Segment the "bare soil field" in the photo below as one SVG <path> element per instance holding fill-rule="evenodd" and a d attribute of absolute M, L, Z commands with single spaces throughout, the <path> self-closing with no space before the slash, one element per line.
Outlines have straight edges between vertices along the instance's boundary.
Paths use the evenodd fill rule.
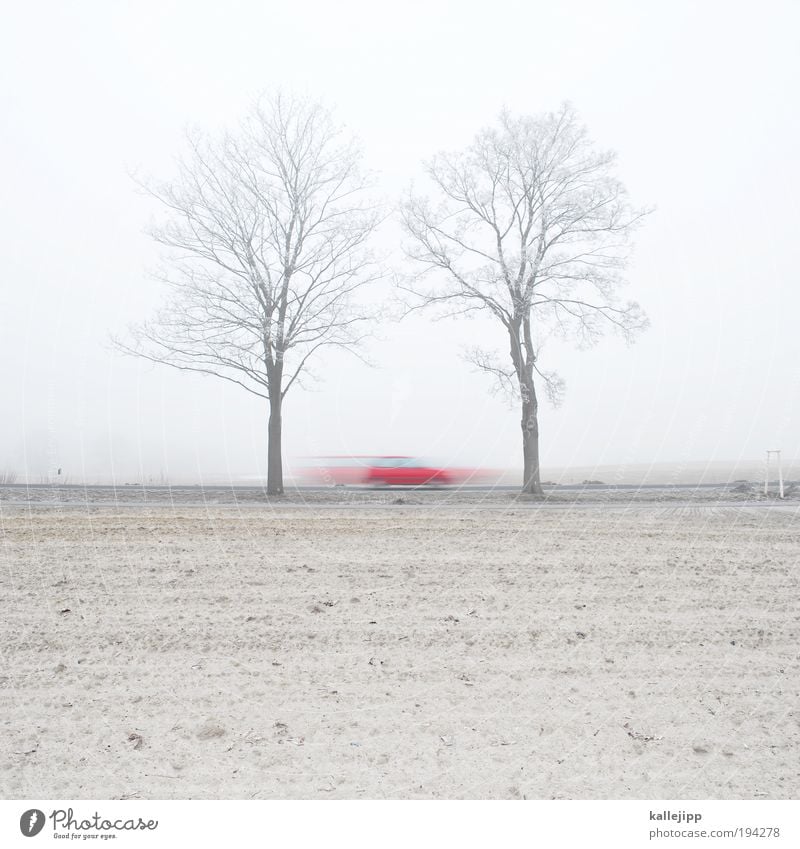
<path fill-rule="evenodd" d="M 800 789 L 799 524 L 797 510 L 732 504 L 526 507 L 509 500 L 411 509 L 389 493 L 383 509 L 294 506 L 124 505 L 62 507 L 0 503 L 0 796 L 7 798 L 674 798 L 797 798 Z"/>

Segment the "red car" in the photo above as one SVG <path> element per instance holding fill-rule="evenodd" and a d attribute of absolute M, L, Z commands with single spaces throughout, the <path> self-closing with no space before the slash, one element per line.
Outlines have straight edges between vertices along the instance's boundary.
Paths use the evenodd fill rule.
<path fill-rule="evenodd" d="M 428 465 L 423 461 L 408 457 L 378 457 L 372 459 L 372 464 L 369 468 L 365 483 L 375 485 L 381 484 L 386 485 L 418 486 L 427 485 L 447 485 L 454 482 L 449 470 Z"/>
<path fill-rule="evenodd" d="M 301 474 L 310 483 L 326 485 L 418 486 L 426 485 L 445 486 L 463 482 L 474 475 L 474 470 L 450 469 L 432 465 L 422 460 L 405 456 L 309 457 L 310 463 L 304 467 Z"/>

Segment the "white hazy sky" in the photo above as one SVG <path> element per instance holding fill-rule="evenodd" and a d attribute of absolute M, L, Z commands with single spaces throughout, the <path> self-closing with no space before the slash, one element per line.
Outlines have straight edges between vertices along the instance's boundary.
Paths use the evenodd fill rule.
<path fill-rule="evenodd" d="M 73 481 L 167 476 L 174 481 L 259 474 L 265 466 L 266 414 L 263 402 L 232 386 L 128 359 L 108 349 L 107 335 L 149 315 L 160 300 L 159 286 L 146 276 L 156 254 L 142 231 L 154 210 L 135 190 L 126 172 L 134 167 L 168 178 L 187 124 L 212 129 L 236 121 L 256 93 L 275 86 L 303 91 L 326 100 L 361 141 L 386 197 L 395 198 L 419 172 L 420 160 L 443 148 L 461 147 L 502 109 L 535 113 L 572 101 L 600 145 L 618 150 L 620 175 L 636 203 L 658 207 L 638 236 L 629 292 L 646 308 L 653 326 L 632 349 L 611 337 L 589 352 L 553 345 L 544 366 L 558 369 L 567 382 L 566 400 L 558 411 L 542 404 L 541 423 L 543 466 L 753 459 L 778 446 L 790 460 L 800 455 L 800 292 L 799 281 L 800 113 L 798 109 L 800 6 L 797 2 L 508 2 L 254 2 L 31 2 L 7 6 L 0 31 L 0 62 L 3 274 L 0 285 L 0 467 L 37 477 L 60 465 Z M 343 356 L 328 359 L 313 390 L 290 393 L 285 410 L 285 454 L 408 453 L 489 466 L 516 466 L 521 453 L 518 412 L 490 393 L 488 380 L 461 362 L 459 349 L 477 336 L 505 351 L 502 329 L 489 322 L 416 320 L 385 326 L 369 351 L 375 369 Z"/>

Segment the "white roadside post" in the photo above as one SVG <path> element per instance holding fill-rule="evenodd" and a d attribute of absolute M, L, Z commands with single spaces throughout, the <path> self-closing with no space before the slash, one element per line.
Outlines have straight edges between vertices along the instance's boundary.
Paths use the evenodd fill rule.
<path fill-rule="evenodd" d="M 777 454 L 779 487 L 779 496 L 782 500 L 784 497 L 784 491 L 782 474 L 781 453 L 781 449 L 770 449 L 766 451 L 767 456 L 764 493 L 766 496 L 768 493 L 770 454 Z"/>

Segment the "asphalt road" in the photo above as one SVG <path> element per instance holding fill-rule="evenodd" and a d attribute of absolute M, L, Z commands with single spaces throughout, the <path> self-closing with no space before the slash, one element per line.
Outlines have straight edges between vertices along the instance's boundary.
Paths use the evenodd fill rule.
<path fill-rule="evenodd" d="M 38 484 L 8 484 L 1 487 L 10 491 L 29 490 L 60 490 L 98 492 L 146 490 L 157 492 L 195 491 L 214 492 L 227 492 L 236 491 L 251 492 L 264 491 L 266 485 L 215 484 L 209 485 L 196 484 L 162 485 L 138 484 L 95 485 L 42 483 Z M 316 485 L 286 485 L 286 492 L 332 493 L 338 492 L 399 491 L 416 491 L 507 492 L 512 493 L 520 490 L 519 485 L 466 484 L 453 486 L 377 486 L 355 485 L 328 486 Z M 692 491 L 704 489 L 711 490 L 715 489 L 726 490 L 732 489 L 736 484 L 729 483 L 701 484 L 567 484 L 553 486 L 543 485 L 545 492 L 580 491 L 604 492 L 609 491 Z"/>
<path fill-rule="evenodd" d="M 520 487 L 481 485 L 454 487 L 374 487 L 356 486 L 330 487 L 317 486 L 287 487 L 284 498 L 268 498 L 262 486 L 198 486 L 84 485 L 17 484 L 0 487 L 0 510 L 51 508 L 182 507 L 239 509 L 249 507 L 324 509 L 496 509 L 607 509 L 738 508 L 777 509 L 800 513 L 800 503 L 795 499 L 762 499 L 755 484 L 748 494 L 738 491 L 734 484 L 628 485 L 568 485 L 545 488 L 545 501 L 516 496 Z"/>

